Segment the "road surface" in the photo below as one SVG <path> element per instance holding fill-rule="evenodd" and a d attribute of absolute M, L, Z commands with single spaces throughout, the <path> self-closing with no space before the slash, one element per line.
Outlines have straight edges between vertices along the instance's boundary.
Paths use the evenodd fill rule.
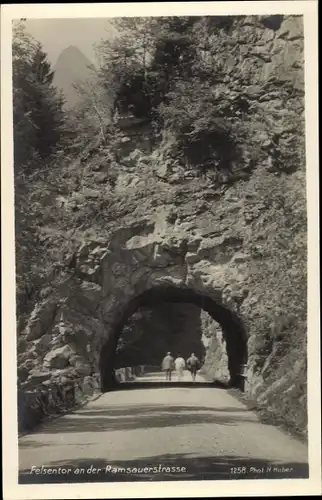
<path fill-rule="evenodd" d="M 271 425 L 264 424 L 226 389 L 210 387 L 196 383 L 192 386 L 170 385 L 138 387 L 105 393 L 82 408 L 43 424 L 33 433 L 23 436 L 19 441 L 20 483 L 154 480 L 229 479 L 308 477 L 307 446 Z M 165 380 L 163 374 L 151 374 L 139 378 L 143 381 Z M 190 380 L 190 374 L 186 372 L 184 381 Z"/>
<path fill-rule="evenodd" d="M 146 373 L 144 376 L 138 377 L 132 383 L 145 382 L 143 383 L 150 382 L 157 383 L 162 382 L 166 382 L 166 377 L 165 372 L 158 372 L 154 372 Z M 184 370 L 180 382 L 187 383 L 192 382 L 192 376 L 189 370 Z M 195 382 L 201 383 L 205 383 L 204 377 L 197 372 Z M 177 374 L 174 370 L 171 375 L 171 382 L 175 383 L 179 381 Z"/>

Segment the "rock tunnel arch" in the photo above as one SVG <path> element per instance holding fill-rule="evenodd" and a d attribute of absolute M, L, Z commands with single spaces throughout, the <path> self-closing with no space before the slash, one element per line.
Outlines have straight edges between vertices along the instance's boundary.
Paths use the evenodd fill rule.
<path fill-rule="evenodd" d="M 186 303 L 193 304 L 208 313 L 221 327 L 226 341 L 226 345 L 228 360 L 228 368 L 230 376 L 230 385 L 234 387 L 240 388 L 242 383 L 241 376 L 241 366 L 247 363 L 247 335 L 243 320 L 238 314 L 227 306 L 222 304 L 221 301 L 212 294 L 199 291 L 189 287 L 176 286 L 172 285 L 156 285 L 134 296 L 121 311 L 117 311 L 118 318 L 110 329 L 110 334 L 107 341 L 103 345 L 100 352 L 99 366 L 102 392 L 107 392 L 113 384 L 113 360 L 116 354 L 117 344 L 122 332 L 124 326 L 133 313 L 142 307 L 152 307 L 163 302 Z"/>

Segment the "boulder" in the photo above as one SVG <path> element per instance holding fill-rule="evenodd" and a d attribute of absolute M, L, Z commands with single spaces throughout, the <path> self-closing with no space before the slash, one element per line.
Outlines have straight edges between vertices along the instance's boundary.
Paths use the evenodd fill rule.
<path fill-rule="evenodd" d="M 70 358 L 70 363 L 78 374 L 86 376 L 91 374 L 92 369 L 90 365 L 85 359 L 84 357 L 77 355 L 75 355 Z"/>
<path fill-rule="evenodd" d="M 34 347 L 37 353 L 41 354 L 48 351 L 52 340 L 52 335 L 50 334 L 45 334 L 39 339 L 34 342 Z"/>
<path fill-rule="evenodd" d="M 283 21 L 277 34 L 278 38 L 284 38 L 290 41 L 298 40 L 299 39 L 303 39 L 303 16 L 289 16 Z"/>
<path fill-rule="evenodd" d="M 34 369 L 29 372 L 29 375 L 25 385 L 25 387 L 38 387 L 45 381 L 50 380 L 52 376 L 52 372 L 50 371 L 42 371 Z"/>
<path fill-rule="evenodd" d="M 79 288 L 75 290 L 75 294 L 70 299 L 70 304 L 73 304 L 73 308 L 81 312 L 95 313 L 102 296 L 102 287 L 97 283 L 92 282 L 88 281 L 82 281 Z"/>
<path fill-rule="evenodd" d="M 54 298 L 50 296 L 50 298 L 39 304 L 37 304 L 28 321 L 25 332 L 26 336 L 26 341 L 35 340 L 39 338 L 47 332 L 51 325 L 57 309 L 57 304 Z"/>
<path fill-rule="evenodd" d="M 47 369 L 60 368 L 65 368 L 70 365 L 70 358 L 74 355 L 74 350 L 68 345 L 64 345 L 66 346 L 59 347 L 50 351 L 44 358 L 43 363 L 43 367 Z"/>
<path fill-rule="evenodd" d="M 170 166 L 166 163 L 161 166 L 160 166 L 156 172 L 156 175 L 162 179 L 164 179 L 168 178 L 171 172 L 171 170 Z"/>

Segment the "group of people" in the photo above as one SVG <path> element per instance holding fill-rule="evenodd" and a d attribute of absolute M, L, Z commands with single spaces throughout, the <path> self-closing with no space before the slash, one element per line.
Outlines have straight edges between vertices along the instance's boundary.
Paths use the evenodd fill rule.
<path fill-rule="evenodd" d="M 182 379 L 184 369 L 187 367 L 191 374 L 193 382 L 195 381 L 197 371 L 200 367 L 200 363 L 198 358 L 193 352 L 186 362 L 182 356 L 178 355 L 175 360 L 169 351 L 164 358 L 162 362 L 162 371 L 165 371 L 166 376 L 166 380 L 171 381 L 172 373 L 175 369 L 178 381 L 181 381 Z"/>

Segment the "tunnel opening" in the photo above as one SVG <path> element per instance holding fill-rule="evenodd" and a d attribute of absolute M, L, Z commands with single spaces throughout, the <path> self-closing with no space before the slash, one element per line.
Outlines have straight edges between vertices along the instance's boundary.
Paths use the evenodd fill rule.
<path fill-rule="evenodd" d="M 242 320 L 236 313 L 209 295 L 189 288 L 183 288 L 172 286 L 158 286 L 147 290 L 133 298 L 122 311 L 118 311 L 118 318 L 108 339 L 102 347 L 100 354 L 100 365 L 101 387 L 103 392 L 110 390 L 115 385 L 114 370 L 119 366 L 126 364 L 126 360 L 118 360 L 119 346 L 123 331 L 131 317 L 139 312 L 158 307 L 163 304 L 174 304 L 185 307 L 190 305 L 198 308 L 208 314 L 221 328 L 227 354 L 229 377 L 229 386 L 242 389 L 244 380 L 242 375 L 243 367 L 247 362 L 247 334 Z M 135 364 L 140 365 L 143 357 L 138 356 Z M 197 333 L 196 338 L 200 338 L 202 331 Z M 150 336 L 153 337 L 153 331 Z"/>
<path fill-rule="evenodd" d="M 161 302 L 153 306 L 142 307 L 135 312 L 127 321 L 118 340 L 117 350 L 114 360 L 114 368 L 117 370 L 125 367 L 143 365 L 149 370 L 160 372 L 162 359 L 165 353 L 170 351 L 175 358 L 179 356 L 187 359 L 193 351 L 201 361 L 205 356 L 205 346 L 202 339 L 201 309 L 193 304 L 181 302 Z"/>

